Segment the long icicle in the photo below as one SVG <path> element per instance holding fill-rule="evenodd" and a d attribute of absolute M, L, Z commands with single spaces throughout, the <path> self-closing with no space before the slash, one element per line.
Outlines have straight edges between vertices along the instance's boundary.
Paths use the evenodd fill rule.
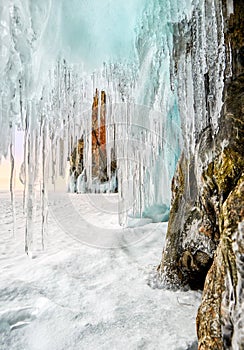
<path fill-rule="evenodd" d="M 47 137 L 46 132 L 46 122 L 44 118 L 45 117 L 42 117 L 41 124 L 42 148 L 42 177 L 41 194 L 41 198 L 42 218 L 42 248 L 44 251 L 45 244 L 44 240 L 47 232 L 48 210 L 47 190 L 46 185 L 46 180 L 47 178 L 46 173 L 47 169 L 46 154 L 46 141 Z"/>
<path fill-rule="evenodd" d="M 26 157 L 25 161 L 26 165 L 26 182 L 25 187 L 27 187 L 27 191 L 25 191 L 25 197 L 26 195 L 25 204 L 26 221 L 25 236 L 25 251 L 28 256 L 32 258 L 33 234 L 33 178 L 34 174 L 33 173 L 33 168 L 34 164 L 32 164 L 33 159 L 32 155 L 34 146 L 33 141 L 32 129 L 31 120 L 31 109 L 29 104 L 26 115 L 26 146 L 25 144 L 26 152 Z"/>
<path fill-rule="evenodd" d="M 12 123 L 10 124 L 11 134 L 10 153 L 10 163 L 11 167 L 10 180 L 10 189 L 11 203 L 11 207 L 13 222 L 13 236 L 15 236 L 16 228 L 16 216 L 15 205 L 14 188 L 13 184 L 14 182 L 14 178 L 15 162 L 13 149 L 14 147 L 14 135 L 12 129 Z"/>

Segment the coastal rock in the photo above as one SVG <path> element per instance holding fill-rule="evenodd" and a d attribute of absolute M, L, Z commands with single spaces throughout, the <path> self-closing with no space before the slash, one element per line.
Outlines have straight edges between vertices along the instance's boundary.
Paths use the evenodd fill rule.
<path fill-rule="evenodd" d="M 223 2 L 222 8 L 225 19 L 225 36 L 226 58 L 225 77 L 223 95 L 223 106 L 219 115 L 217 129 L 213 125 L 210 116 L 206 126 L 201 129 L 195 137 L 195 147 L 193 152 L 185 150 L 180 159 L 172 184 L 172 202 L 166 244 L 159 269 L 162 279 L 166 286 L 184 288 L 203 289 L 203 296 L 197 317 L 198 346 L 199 350 L 219 349 L 244 349 L 244 334 L 243 330 L 244 318 L 244 297 L 243 293 L 244 279 L 244 247 L 243 243 L 244 223 L 244 127 L 244 62 L 243 58 L 244 36 L 244 9 L 242 1 L 233 0 L 233 14 L 227 14 L 228 3 Z M 207 115 L 211 116 L 211 104 L 210 99 L 206 99 Z M 205 90 L 202 96 L 209 95 L 209 84 L 205 84 Z M 189 47 L 195 46 L 193 42 Z"/>

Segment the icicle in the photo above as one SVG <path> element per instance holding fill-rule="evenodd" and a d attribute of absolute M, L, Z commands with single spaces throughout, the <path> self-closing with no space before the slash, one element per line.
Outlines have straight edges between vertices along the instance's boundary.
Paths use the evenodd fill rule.
<path fill-rule="evenodd" d="M 26 209 L 26 205 L 27 187 L 27 165 L 28 147 L 28 134 L 29 122 L 28 117 L 26 112 L 25 118 L 24 133 L 24 157 L 23 162 L 21 166 L 20 173 L 19 177 L 21 182 L 24 184 L 23 197 L 23 212 L 25 215 Z"/>
<path fill-rule="evenodd" d="M 42 145 L 41 150 L 42 158 L 41 156 L 42 161 L 41 192 L 41 205 L 42 225 L 41 240 L 42 244 L 42 248 L 44 251 L 45 243 L 45 238 L 47 234 L 48 214 L 48 205 L 47 184 L 47 177 L 48 179 L 47 172 L 48 171 L 47 166 L 48 162 L 47 161 L 47 125 L 46 120 L 42 115 L 41 124 L 41 131 Z"/>
<path fill-rule="evenodd" d="M 25 212 L 26 216 L 25 239 L 25 251 L 28 256 L 32 258 L 33 254 L 33 243 L 34 217 L 36 201 L 35 200 L 35 190 L 34 186 L 36 178 L 36 166 L 35 162 L 38 160 L 35 157 L 36 148 L 35 145 L 35 132 L 33 120 L 34 120 L 33 109 L 33 103 L 29 102 L 27 106 L 26 117 L 26 122 L 25 157 L 26 178 L 25 185 Z"/>
<path fill-rule="evenodd" d="M 10 181 L 10 190 L 11 202 L 11 206 L 13 225 L 13 236 L 15 236 L 16 228 L 16 219 L 15 200 L 14 192 L 15 170 L 14 149 L 14 142 L 13 127 L 11 122 L 10 128 L 12 132 L 11 133 L 10 153 L 10 162 L 11 166 Z"/>

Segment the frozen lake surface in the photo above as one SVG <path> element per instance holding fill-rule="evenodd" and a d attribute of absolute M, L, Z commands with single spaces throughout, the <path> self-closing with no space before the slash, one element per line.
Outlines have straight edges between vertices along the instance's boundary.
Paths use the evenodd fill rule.
<path fill-rule="evenodd" d="M 117 212 L 118 205 L 116 195 L 66 195 L 67 201 L 60 199 L 49 217 L 49 225 L 45 251 L 41 251 L 38 239 L 34 243 L 33 257 L 31 260 L 24 252 L 24 231 L 25 223 L 22 207 L 22 197 L 16 194 L 16 234 L 13 238 L 10 198 L 8 194 L 1 192 L 0 197 L 0 266 L 1 270 L 0 293 L 0 350 L 89 350 L 152 349 L 178 350 L 195 349 L 196 340 L 195 319 L 201 296 L 201 292 L 176 292 L 159 289 L 153 289 L 147 284 L 154 268 L 159 264 L 167 227 L 166 223 L 154 224 L 150 223 L 143 226 L 137 223 L 135 229 L 125 230 L 118 225 Z M 76 216 L 84 224 L 81 239 L 77 233 L 72 234 L 72 229 L 75 225 L 76 218 L 70 216 L 70 205 L 72 211 L 76 210 Z M 38 216 L 34 228 L 39 232 L 40 220 Z M 106 241 L 106 247 L 100 247 L 104 236 Z M 109 249 L 109 242 L 114 229 L 114 236 Z M 130 233 L 135 236 L 130 240 Z"/>

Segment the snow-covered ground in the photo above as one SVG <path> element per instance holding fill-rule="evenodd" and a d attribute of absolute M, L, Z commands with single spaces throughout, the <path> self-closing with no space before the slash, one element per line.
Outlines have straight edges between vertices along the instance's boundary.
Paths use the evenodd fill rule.
<path fill-rule="evenodd" d="M 176 292 L 159 289 L 152 289 L 148 284 L 148 279 L 154 266 L 159 264 L 167 227 L 165 223 L 145 225 L 129 231 L 118 227 L 116 195 L 66 195 L 67 202 L 61 200 L 55 204 L 52 216 L 49 216 L 49 229 L 44 253 L 38 247 L 38 237 L 32 260 L 24 254 L 24 220 L 21 195 L 16 195 L 16 236 L 12 236 L 12 216 L 9 195 L 2 192 L 0 196 L 0 265 L 1 269 L 0 292 L 0 350 L 84 350 L 157 349 L 177 350 L 196 349 L 195 319 L 201 296 L 200 292 Z M 81 233 L 81 238 L 77 232 L 72 233 L 72 229 L 75 225 L 75 220 L 80 225 L 83 221 L 85 229 Z M 68 206 L 76 210 L 76 217 L 71 218 Z M 37 231 L 39 224 L 37 219 L 34 238 L 38 236 Z M 104 237 L 106 242 L 105 247 L 100 247 Z M 109 239 L 111 239 L 111 248 L 109 248 Z M 114 237 L 110 234 L 114 231 Z M 132 240 L 130 234 L 134 235 Z"/>

